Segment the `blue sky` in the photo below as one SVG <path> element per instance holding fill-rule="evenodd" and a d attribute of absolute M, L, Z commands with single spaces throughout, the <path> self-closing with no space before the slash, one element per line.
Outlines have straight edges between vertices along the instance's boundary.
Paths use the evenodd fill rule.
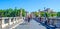
<path fill-rule="evenodd" d="M 57 12 L 60 11 L 60 0 L 0 0 L 0 9 L 2 9 L 13 8 L 17 7 L 18 8 L 23 8 L 27 11 L 31 12 L 35 11 L 39 11 L 37 10 L 39 9 L 43 10 L 44 7 L 53 9 L 53 10 Z"/>

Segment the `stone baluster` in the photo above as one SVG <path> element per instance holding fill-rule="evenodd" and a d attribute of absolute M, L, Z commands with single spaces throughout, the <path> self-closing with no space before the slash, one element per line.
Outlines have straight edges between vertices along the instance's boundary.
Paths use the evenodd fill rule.
<path fill-rule="evenodd" d="M 13 21 L 15 25 L 15 17 L 13 20 Z"/>
<path fill-rule="evenodd" d="M 9 18 L 9 25 L 11 25 L 11 18 Z"/>
<path fill-rule="evenodd" d="M 2 25 L 4 25 L 4 19 L 2 19 Z"/>
<path fill-rule="evenodd" d="M 2 18 L 2 28 L 4 28 L 4 18 Z"/>

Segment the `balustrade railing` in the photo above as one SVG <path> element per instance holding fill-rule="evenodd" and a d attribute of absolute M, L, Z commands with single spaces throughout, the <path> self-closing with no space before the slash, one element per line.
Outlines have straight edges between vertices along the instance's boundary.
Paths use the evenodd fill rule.
<path fill-rule="evenodd" d="M 13 26 L 15 24 L 19 23 L 23 21 L 23 18 L 17 17 L 1 17 L 0 20 L 0 29 L 3 29 L 9 26 Z"/>

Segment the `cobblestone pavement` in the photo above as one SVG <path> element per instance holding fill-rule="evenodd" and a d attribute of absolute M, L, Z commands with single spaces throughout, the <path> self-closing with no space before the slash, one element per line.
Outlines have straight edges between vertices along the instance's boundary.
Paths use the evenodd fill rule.
<path fill-rule="evenodd" d="M 15 29 L 45 29 L 47 28 L 43 26 L 39 23 L 34 20 L 32 20 L 28 23 L 29 22 L 25 22 L 16 27 Z"/>

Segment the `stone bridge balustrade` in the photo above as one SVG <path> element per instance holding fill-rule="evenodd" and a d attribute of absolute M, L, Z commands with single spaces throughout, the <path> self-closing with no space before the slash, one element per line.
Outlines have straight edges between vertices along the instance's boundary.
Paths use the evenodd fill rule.
<path fill-rule="evenodd" d="M 9 26 L 14 27 L 13 26 L 14 25 L 15 25 L 21 22 L 23 22 L 23 18 L 17 17 L 1 17 L 0 20 L 0 28 L 3 29 Z M 12 25 L 12 26 L 11 26 L 11 25 Z"/>
<path fill-rule="evenodd" d="M 1 22 L 2 21 L 1 25 L 2 23 L 2 28 L 4 28 L 5 26 L 9 26 L 8 25 L 7 21 L 4 21 L 9 18 L 7 17 L 2 17 L 2 18 Z"/>

